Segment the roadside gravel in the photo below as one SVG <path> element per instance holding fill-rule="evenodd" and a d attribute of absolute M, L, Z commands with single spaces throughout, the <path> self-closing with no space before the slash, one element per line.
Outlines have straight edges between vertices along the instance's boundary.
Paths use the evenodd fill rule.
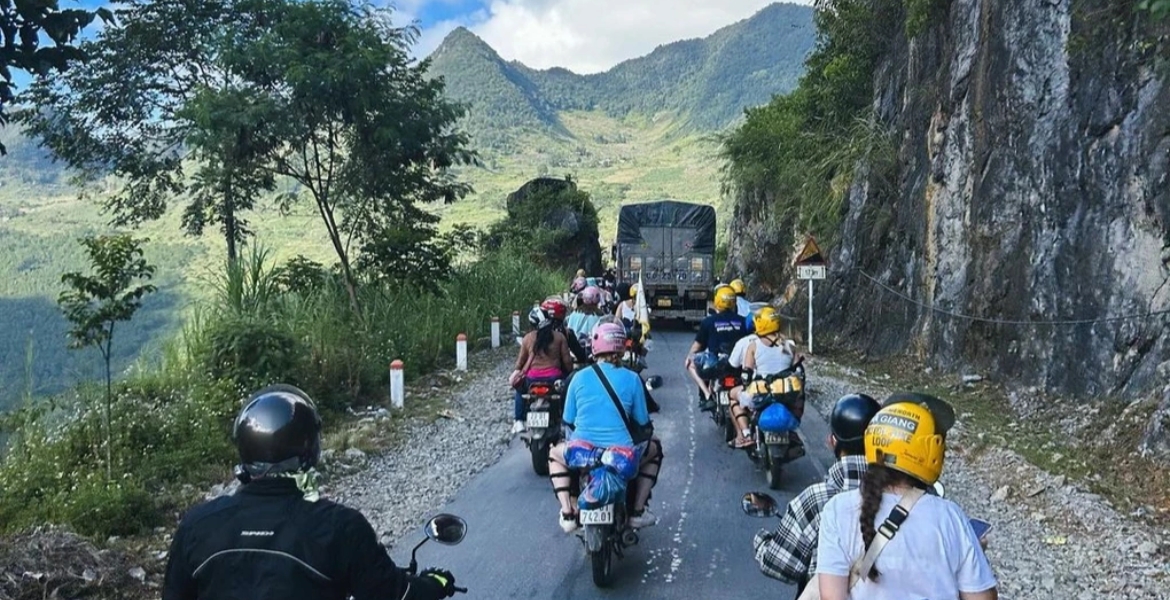
<path fill-rule="evenodd" d="M 1055 598 L 1086 600 L 1097 598 L 1170 599 L 1170 531 L 1156 529 L 1116 512 L 1106 498 L 1087 492 L 1081 484 L 1042 471 L 1012 451 L 1002 448 L 973 449 L 981 434 L 965 427 L 962 404 L 956 404 L 957 424 L 948 439 L 948 450 L 942 480 L 947 497 L 961 505 L 969 516 L 992 522 L 988 555 L 999 581 L 999 595 L 1004 600 Z M 862 372 L 818 358 L 809 367 L 812 404 L 825 416 L 837 397 L 859 390 L 881 399 L 894 390 L 890 379 L 871 379 Z"/>
<path fill-rule="evenodd" d="M 442 394 L 446 402 L 445 409 L 455 418 L 415 418 L 405 424 L 393 447 L 371 455 L 353 451 L 329 460 L 348 463 L 350 473 L 327 479 L 322 486 L 324 494 L 334 500 L 358 509 L 369 519 L 388 548 L 403 535 L 422 526 L 425 520 L 452 497 L 464 482 L 491 465 L 505 452 L 511 439 L 511 395 L 506 382 L 513 365 L 515 348 L 504 347 L 498 350 L 469 355 L 470 372 L 457 374 L 463 380 L 451 388 L 408 390 L 405 402 L 409 405 L 418 394 Z"/>

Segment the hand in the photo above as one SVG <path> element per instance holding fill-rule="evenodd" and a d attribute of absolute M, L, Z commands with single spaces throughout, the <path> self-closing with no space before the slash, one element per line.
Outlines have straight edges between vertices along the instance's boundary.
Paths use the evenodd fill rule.
<path fill-rule="evenodd" d="M 450 571 L 432 568 L 429 568 L 421 572 L 420 577 L 429 579 L 437 583 L 440 587 L 445 597 L 450 597 L 454 595 L 456 591 L 455 584 L 455 577 Z"/>

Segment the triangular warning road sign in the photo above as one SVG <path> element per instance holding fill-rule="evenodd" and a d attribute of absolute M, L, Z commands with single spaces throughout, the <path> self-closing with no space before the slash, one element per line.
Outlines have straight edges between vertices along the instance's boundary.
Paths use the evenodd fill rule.
<path fill-rule="evenodd" d="M 822 253 L 814 238 L 809 235 L 804 246 L 794 261 L 794 265 L 822 265 L 827 263 L 826 258 Z"/>

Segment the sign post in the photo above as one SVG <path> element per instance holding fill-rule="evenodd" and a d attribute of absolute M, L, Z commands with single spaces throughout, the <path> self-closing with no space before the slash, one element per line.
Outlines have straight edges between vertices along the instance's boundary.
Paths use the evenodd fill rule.
<path fill-rule="evenodd" d="M 825 279 L 827 271 L 827 263 L 813 236 L 809 236 L 794 262 L 798 280 L 808 280 L 808 353 L 813 354 L 813 312 L 814 280 Z"/>

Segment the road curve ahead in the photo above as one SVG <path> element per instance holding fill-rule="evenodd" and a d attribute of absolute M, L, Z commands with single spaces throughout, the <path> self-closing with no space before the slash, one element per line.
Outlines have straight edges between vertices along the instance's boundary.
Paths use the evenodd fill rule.
<path fill-rule="evenodd" d="M 575 534 L 563 534 L 557 523 L 558 508 L 548 479 L 533 474 L 527 449 L 518 438 L 501 460 L 469 481 L 449 504 L 434 512 L 450 512 L 466 518 L 469 530 L 462 544 L 451 547 L 428 544 L 419 551 L 420 568 L 439 565 L 454 572 L 460 586 L 469 588 L 468 598 L 573 599 L 577 598 L 682 599 L 725 599 L 751 597 L 791 597 L 795 589 L 761 575 L 752 556 L 751 538 L 759 527 L 775 527 L 776 519 L 755 519 L 742 514 L 739 501 L 746 490 L 768 490 L 764 476 L 741 451 L 728 449 L 708 413 L 699 412 L 694 389 L 681 366 L 694 334 L 687 332 L 656 332 L 647 373 L 663 375 L 665 385 L 654 393 L 663 410 L 654 417 L 657 432 L 664 444 L 665 461 L 649 507 L 660 517 L 658 525 L 640 531 L 641 543 L 627 550 L 624 559 L 615 562 L 613 584 L 606 590 L 595 588 L 584 547 Z M 802 427 L 810 454 L 789 465 L 783 489 L 770 492 L 784 503 L 809 484 L 821 478 L 832 459 L 825 443 L 828 428 L 810 404 Z M 410 549 L 422 536 L 413 532 L 394 544 L 393 557 L 400 566 L 408 563 Z"/>

